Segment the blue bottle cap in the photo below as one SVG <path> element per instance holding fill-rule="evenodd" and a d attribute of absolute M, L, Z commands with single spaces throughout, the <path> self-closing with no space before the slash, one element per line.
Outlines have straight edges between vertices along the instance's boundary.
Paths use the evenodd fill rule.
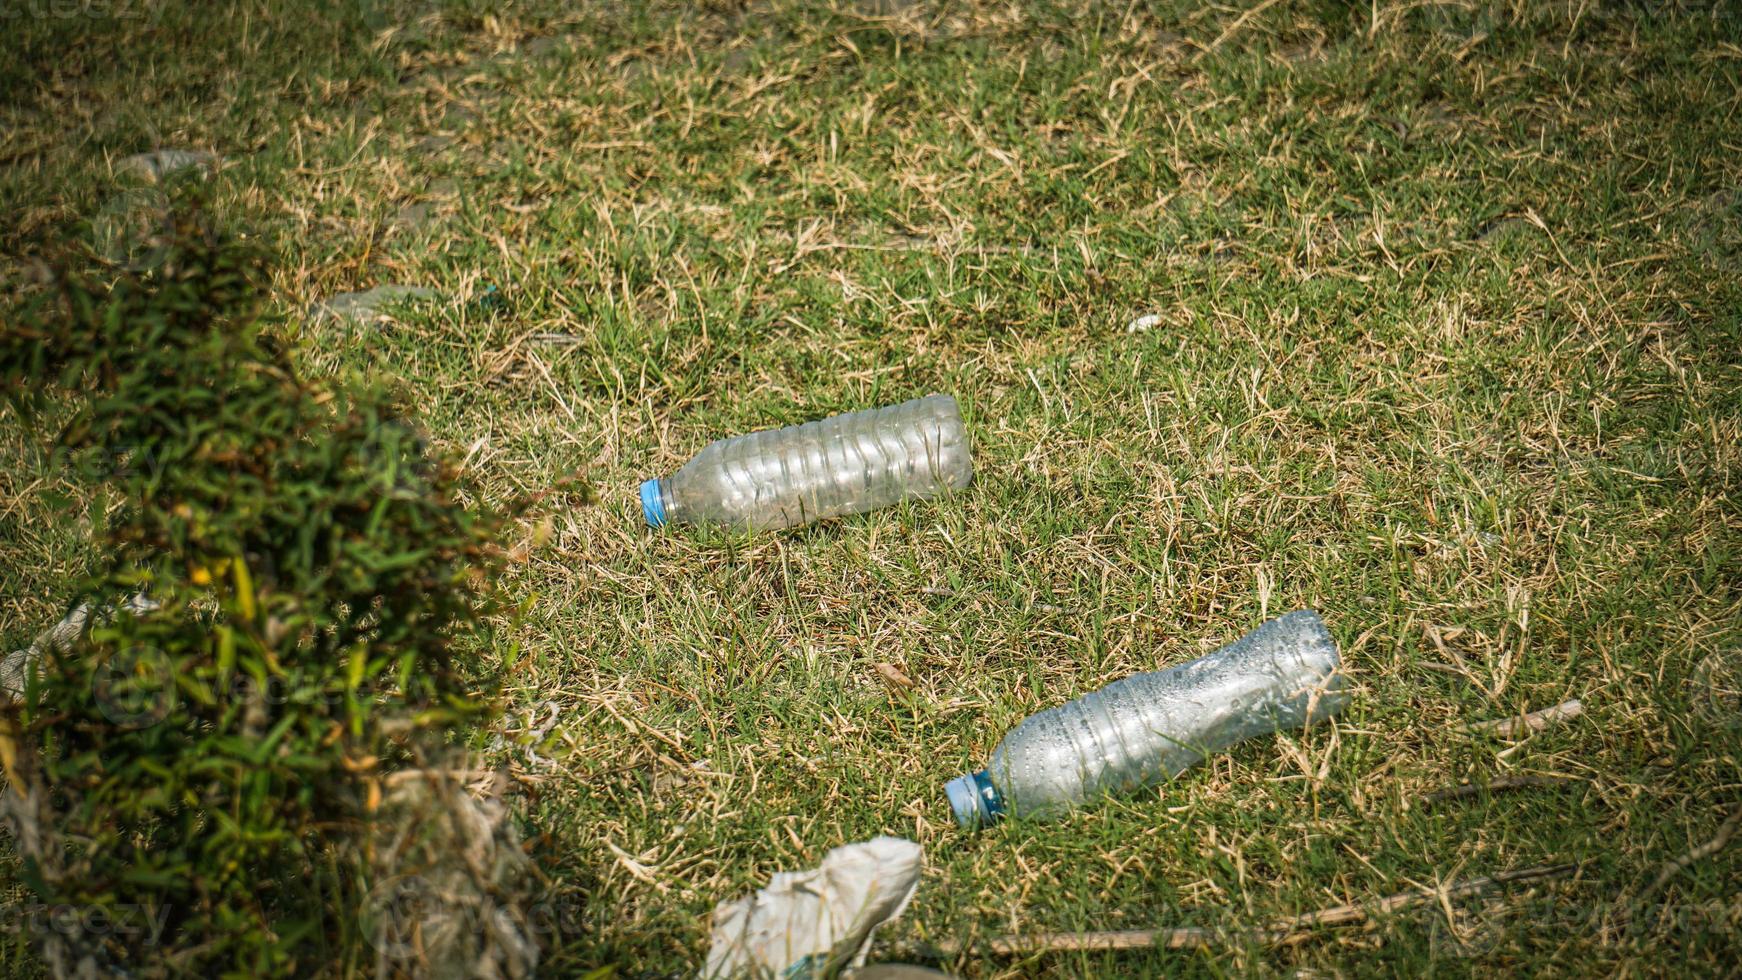
<path fill-rule="evenodd" d="M 664 506 L 662 481 L 658 479 L 648 479 L 640 485 L 640 497 L 646 523 L 653 528 L 661 527 L 667 522 Z"/>
<path fill-rule="evenodd" d="M 994 786 L 985 770 L 966 774 L 949 781 L 945 786 L 946 794 L 959 825 L 970 830 L 992 824 L 1004 814 L 1004 805 L 1002 797 Z"/>

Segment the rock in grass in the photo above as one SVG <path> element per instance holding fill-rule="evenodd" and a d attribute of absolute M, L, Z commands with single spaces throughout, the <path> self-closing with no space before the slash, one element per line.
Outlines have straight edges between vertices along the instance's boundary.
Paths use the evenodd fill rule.
<path fill-rule="evenodd" d="M 164 149 L 130 156 L 120 161 L 115 167 L 115 173 L 120 176 L 128 176 L 152 182 L 158 182 L 173 174 L 195 168 L 205 171 L 211 170 L 217 162 L 217 156 L 211 152 L 173 149 Z"/>
<path fill-rule="evenodd" d="M 408 231 L 415 231 L 428 223 L 433 207 L 432 202 L 424 201 L 403 205 L 398 211 L 393 222 L 394 227 Z"/>
<path fill-rule="evenodd" d="M 317 318 L 328 317 L 339 320 L 357 322 L 370 322 L 381 318 L 384 308 L 395 303 L 410 300 L 425 300 L 435 298 L 435 291 L 426 288 L 387 284 L 364 291 L 341 294 L 315 304 L 311 309 L 311 315 Z"/>

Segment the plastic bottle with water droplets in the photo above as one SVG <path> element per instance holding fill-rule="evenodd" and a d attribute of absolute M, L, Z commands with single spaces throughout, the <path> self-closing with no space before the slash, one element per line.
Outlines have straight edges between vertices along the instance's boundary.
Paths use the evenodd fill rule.
<path fill-rule="evenodd" d="M 715 441 L 670 477 L 645 481 L 639 489 L 646 523 L 656 528 L 668 524 L 710 524 L 758 530 L 790 527 L 892 505 L 906 499 L 929 498 L 968 485 L 972 474 L 969 439 L 957 404 L 951 396 L 935 394 L 893 406 L 851 413 L 786 428 L 756 432 Z"/>
<path fill-rule="evenodd" d="M 1320 617 L 1313 611 L 1296 611 L 1270 621 L 1209 655 L 1169 669 L 1130 676 L 1074 701 L 1031 716 L 1006 735 L 983 770 L 957 777 L 945 789 L 958 823 L 970 830 L 1004 818 L 1056 815 L 1102 794 L 1127 792 L 1166 781 L 1210 755 L 1252 737 L 1316 723 L 1338 713 L 1350 700 L 1336 644 Z"/>

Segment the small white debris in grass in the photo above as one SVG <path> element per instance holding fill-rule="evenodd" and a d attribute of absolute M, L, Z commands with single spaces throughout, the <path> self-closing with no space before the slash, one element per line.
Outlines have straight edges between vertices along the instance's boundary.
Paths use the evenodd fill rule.
<path fill-rule="evenodd" d="M 130 176 L 157 183 L 171 174 L 194 168 L 210 171 L 218 161 L 216 155 L 210 152 L 172 149 L 164 149 L 130 156 L 115 164 L 116 175 Z"/>
<path fill-rule="evenodd" d="M 1161 315 L 1152 313 L 1143 315 L 1132 320 L 1127 324 L 1125 329 L 1127 333 L 1134 333 L 1145 332 L 1160 324 L 1162 320 Z"/>

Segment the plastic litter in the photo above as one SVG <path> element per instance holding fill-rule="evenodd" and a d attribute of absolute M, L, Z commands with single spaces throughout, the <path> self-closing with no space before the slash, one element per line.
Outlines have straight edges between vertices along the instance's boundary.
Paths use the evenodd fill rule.
<path fill-rule="evenodd" d="M 1101 794 L 1126 792 L 1165 781 L 1210 755 L 1251 737 L 1319 722 L 1339 712 L 1349 701 L 1336 643 L 1315 611 L 1297 611 L 1270 621 L 1209 655 L 1169 669 L 1130 676 L 1074 701 L 1029 717 L 1002 740 L 985 769 L 956 778 L 945 789 L 958 823 L 969 829 L 990 824 L 1001 818 L 1054 815 Z"/>
<path fill-rule="evenodd" d="M 892 505 L 906 498 L 927 498 L 968 485 L 972 474 L 969 439 L 955 399 L 935 394 L 894 406 L 851 413 L 791 427 L 716 440 L 669 478 L 646 480 L 639 489 L 645 520 L 652 528 L 676 523 L 721 525 L 757 529 L 789 527 Z"/>
<path fill-rule="evenodd" d="M 55 624 L 39 633 L 28 647 L 13 651 L 0 658 L 0 705 L 22 703 L 31 671 L 46 657 L 70 654 L 89 625 L 111 622 L 116 611 L 112 608 L 94 610 L 90 603 L 80 603 Z M 157 602 L 141 593 L 128 598 L 119 604 L 120 612 L 131 616 L 158 609 Z"/>
<path fill-rule="evenodd" d="M 794 980 L 833 976 L 836 971 L 863 966 L 875 929 L 902 913 L 916 891 L 923 864 L 922 847 L 902 838 L 884 836 L 832 849 L 815 870 L 775 873 L 766 887 L 750 896 L 717 905 L 712 917 L 711 947 L 701 976 L 706 980 L 734 977 L 777 977 Z"/>

